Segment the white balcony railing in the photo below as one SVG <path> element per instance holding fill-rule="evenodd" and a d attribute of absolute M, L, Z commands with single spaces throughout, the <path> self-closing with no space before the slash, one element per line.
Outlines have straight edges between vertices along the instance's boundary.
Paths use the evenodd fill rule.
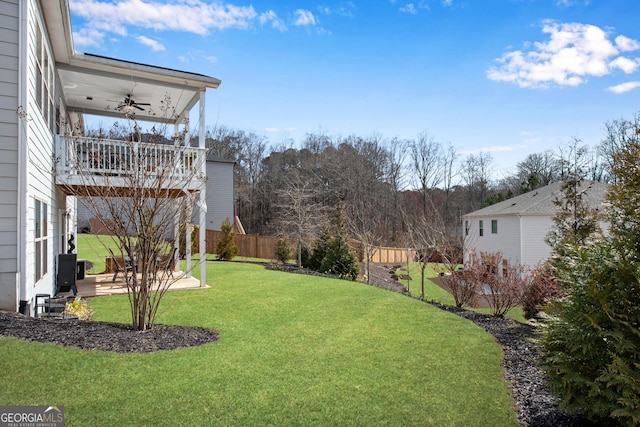
<path fill-rule="evenodd" d="M 206 154 L 206 149 L 171 145 L 70 136 L 58 136 L 56 144 L 57 175 L 62 184 L 78 180 L 73 177 L 93 177 L 90 182 L 95 183 L 100 181 L 94 177 L 124 178 L 143 173 L 146 178 L 157 178 L 176 186 L 192 181 L 200 181 L 204 178 L 202 164 L 205 160 Z M 188 185 L 192 190 L 194 185 Z"/>

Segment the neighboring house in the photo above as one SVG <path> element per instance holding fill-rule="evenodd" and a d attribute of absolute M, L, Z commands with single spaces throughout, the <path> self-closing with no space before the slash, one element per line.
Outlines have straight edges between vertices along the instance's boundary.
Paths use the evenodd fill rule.
<path fill-rule="evenodd" d="M 506 262 L 533 267 L 550 256 L 552 250 L 545 241 L 546 236 L 553 227 L 553 217 L 558 207 L 553 203 L 555 199 L 561 197 L 561 183 L 557 182 L 476 211 L 463 216 L 464 254 L 465 261 L 469 259 L 470 254 L 475 250 L 478 255 L 482 252 L 500 252 Z M 600 209 L 607 190 L 607 185 L 593 181 L 582 183 L 581 189 L 584 193 L 585 198 L 592 208 Z"/>
<path fill-rule="evenodd" d="M 115 171 L 113 164 L 95 164 L 95 176 L 90 186 L 104 186 L 108 175 L 111 185 L 127 173 L 126 169 L 131 163 L 131 150 L 120 141 L 99 140 L 84 137 L 84 115 L 121 118 L 134 113 L 137 121 L 173 124 L 176 135 L 184 135 L 182 145 L 158 147 L 154 144 L 139 144 L 134 148 L 139 152 L 152 150 L 178 158 L 203 159 L 205 151 L 205 93 L 208 88 L 218 88 L 220 81 L 212 77 L 82 53 L 74 52 L 67 0 L 2 0 L 0 9 L 0 141 L 0 309 L 32 313 L 35 294 L 54 294 L 58 255 L 68 252 L 68 240 L 75 231 L 75 196 L 85 194 L 89 185 L 78 177 L 78 163 L 91 160 L 74 156 L 92 150 L 115 150 L 124 160 Z M 190 182 L 180 181 L 181 173 L 185 176 L 185 162 L 166 188 L 173 197 L 180 197 L 182 188 L 199 195 L 200 205 L 206 205 L 206 162 L 198 161 L 188 167 L 202 178 Z M 197 147 L 191 147 L 188 125 L 190 111 L 199 106 Z M 204 249 L 206 211 L 200 213 L 200 248 Z M 168 100 L 172 103 L 171 115 L 162 111 Z M 201 262 L 200 269 L 203 283 L 205 264 Z"/>
<path fill-rule="evenodd" d="M 223 222 L 227 217 L 233 225 L 235 216 L 234 209 L 234 168 L 235 162 L 232 160 L 227 160 L 209 153 L 207 157 L 207 178 L 206 189 L 207 199 L 206 228 L 210 230 L 220 230 Z"/>
<path fill-rule="evenodd" d="M 210 230 L 220 230 L 222 222 L 228 218 L 233 224 L 234 218 L 234 199 L 233 170 L 235 163 L 233 160 L 227 160 L 209 153 L 207 156 L 207 166 L 206 201 L 207 205 L 206 218 L 206 228 Z M 92 210 L 86 208 L 86 204 L 79 200 L 77 208 L 77 225 L 78 229 L 83 231 L 90 230 L 89 222 L 93 217 Z M 199 211 L 196 206 L 192 220 L 192 222 L 198 223 L 199 215 Z M 95 203 L 100 204 L 99 200 Z"/>

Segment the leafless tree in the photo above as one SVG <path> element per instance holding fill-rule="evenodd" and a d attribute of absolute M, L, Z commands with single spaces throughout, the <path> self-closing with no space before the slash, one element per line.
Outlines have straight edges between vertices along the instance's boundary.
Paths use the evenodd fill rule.
<path fill-rule="evenodd" d="M 316 202 L 316 192 L 311 184 L 301 178 L 291 177 L 277 193 L 278 199 L 275 205 L 278 210 L 277 221 L 280 228 L 284 230 L 285 234 L 296 241 L 297 263 L 299 268 L 302 266 L 302 252 L 303 246 L 312 242 L 318 230 L 327 223 L 324 207 Z"/>
<path fill-rule="evenodd" d="M 521 303 L 523 293 L 531 276 L 528 268 L 519 264 L 513 264 L 504 259 L 501 253 L 492 253 L 484 252 L 480 254 L 482 265 L 478 273 L 482 277 L 483 285 L 483 296 L 489 305 L 494 316 L 503 317 L 507 312 Z"/>
<path fill-rule="evenodd" d="M 202 164 L 205 160 L 205 152 L 190 147 L 188 143 L 188 133 L 184 132 L 174 138 L 174 144 L 150 143 L 142 142 L 143 135 L 135 121 L 128 121 L 130 130 L 127 139 L 116 141 L 99 137 L 95 138 L 67 137 L 66 159 L 60 161 L 67 172 L 60 175 L 59 182 L 63 181 L 68 193 L 79 196 L 79 200 L 104 226 L 117 249 L 117 258 L 120 263 L 129 262 L 124 275 L 128 291 L 133 327 L 138 330 L 145 330 L 153 326 L 162 297 L 181 276 L 173 273 L 175 269 L 177 241 L 173 240 L 179 225 L 175 218 L 181 218 L 182 208 L 194 206 L 197 202 L 199 189 L 206 178 Z M 157 127 L 149 136 L 162 139 Z M 104 241 L 105 246 L 113 247 Z"/>
<path fill-rule="evenodd" d="M 490 153 L 480 152 L 481 153 L 469 155 L 462 164 L 461 169 L 461 175 L 467 186 L 468 192 L 468 201 L 469 205 L 466 211 L 472 211 L 484 207 L 487 195 L 488 188 L 489 188 L 491 164 L 493 160 Z"/>
<path fill-rule="evenodd" d="M 623 149 L 625 144 L 629 142 L 640 143 L 640 114 L 636 114 L 631 120 L 624 119 L 614 120 L 605 124 L 606 132 L 605 137 L 598 147 L 598 153 L 603 162 L 606 166 L 606 176 L 605 180 L 614 180 L 615 176 L 612 171 L 614 155 Z"/>
<path fill-rule="evenodd" d="M 470 306 L 475 306 L 480 292 L 483 286 L 484 269 L 479 254 L 474 252 L 469 255 L 469 258 L 465 264 L 464 268 L 460 269 L 455 268 L 450 270 L 442 279 L 443 284 L 448 288 L 454 298 L 457 307 Z"/>
<path fill-rule="evenodd" d="M 423 203 L 423 211 L 427 211 L 429 200 L 428 191 L 436 187 L 440 182 L 442 178 L 442 146 L 434 137 L 425 132 L 418 135 L 418 138 L 410 142 L 410 155 L 412 166 L 412 172 L 417 182 L 417 187 L 421 190 Z"/>
<path fill-rule="evenodd" d="M 365 274 L 367 279 L 367 283 L 370 283 L 371 269 L 371 264 L 378 249 L 382 244 L 386 235 L 385 224 L 382 212 L 371 209 L 372 205 L 365 200 L 360 199 L 349 205 L 347 211 L 347 221 L 349 230 L 351 235 L 357 238 L 361 246 L 362 252 L 362 256 L 365 266 Z"/>
<path fill-rule="evenodd" d="M 430 202 L 427 210 L 416 214 L 409 214 L 405 216 L 405 220 L 408 225 L 408 233 L 410 244 L 416 251 L 416 261 L 418 262 L 421 272 L 421 297 L 425 298 L 425 271 L 429 263 L 446 250 L 444 248 L 450 247 L 449 240 L 444 222 L 440 213 Z"/>

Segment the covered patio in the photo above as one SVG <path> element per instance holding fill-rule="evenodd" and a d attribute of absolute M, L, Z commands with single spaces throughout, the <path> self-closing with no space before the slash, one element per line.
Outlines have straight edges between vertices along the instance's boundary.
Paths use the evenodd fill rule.
<path fill-rule="evenodd" d="M 83 298 L 116 294 L 127 294 L 127 286 L 123 276 L 119 275 L 114 283 L 112 273 L 107 274 L 87 275 L 84 279 L 80 279 L 76 281 L 77 291 L 77 295 Z M 176 271 L 174 274 L 175 282 L 170 286 L 169 290 L 176 290 L 197 289 L 210 288 L 206 283 L 203 287 L 199 280 L 190 276 L 188 277 L 183 271 Z M 72 293 L 67 294 L 72 296 Z"/>

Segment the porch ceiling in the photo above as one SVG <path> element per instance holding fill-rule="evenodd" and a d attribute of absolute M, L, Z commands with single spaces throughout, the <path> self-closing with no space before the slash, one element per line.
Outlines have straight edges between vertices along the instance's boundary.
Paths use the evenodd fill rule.
<path fill-rule="evenodd" d="M 133 113 L 136 120 L 169 123 L 180 123 L 186 114 L 199 100 L 199 92 L 208 88 L 218 88 L 220 80 L 203 75 L 114 59 L 96 55 L 75 53 L 68 63 L 56 63 L 57 69 L 62 84 L 64 101 L 68 112 L 83 114 L 121 118 Z M 123 106 L 127 97 L 138 103 L 147 103 L 151 105 L 141 105 L 140 109 Z"/>

